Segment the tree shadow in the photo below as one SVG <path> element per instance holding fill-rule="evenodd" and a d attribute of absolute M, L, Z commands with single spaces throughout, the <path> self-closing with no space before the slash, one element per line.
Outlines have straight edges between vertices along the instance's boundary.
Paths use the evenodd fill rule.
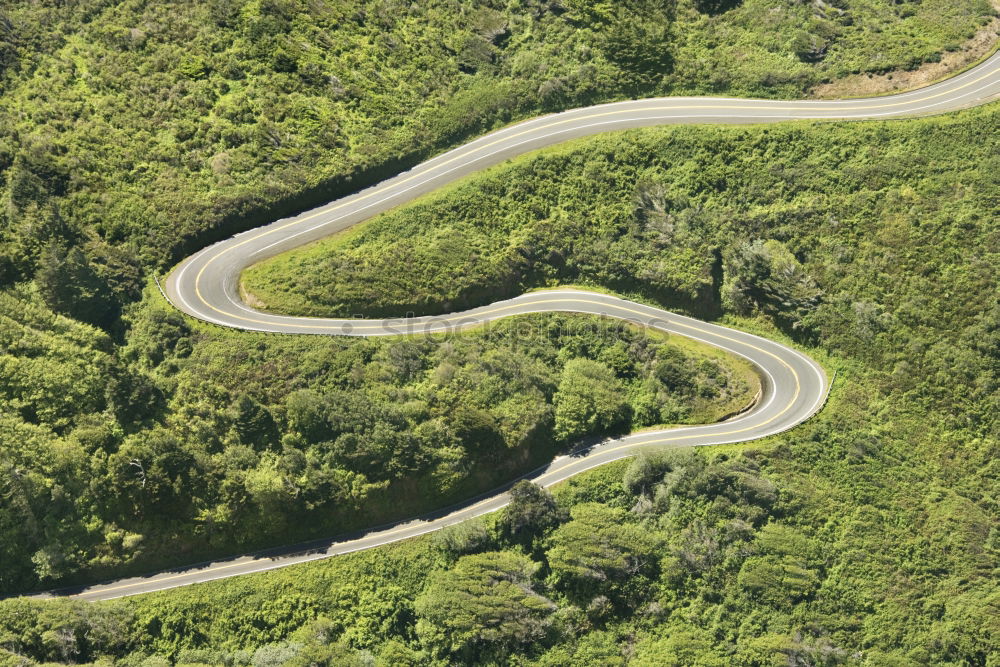
<path fill-rule="evenodd" d="M 699 12 L 713 16 L 727 12 L 742 5 L 742 0 L 696 0 L 695 5 Z"/>

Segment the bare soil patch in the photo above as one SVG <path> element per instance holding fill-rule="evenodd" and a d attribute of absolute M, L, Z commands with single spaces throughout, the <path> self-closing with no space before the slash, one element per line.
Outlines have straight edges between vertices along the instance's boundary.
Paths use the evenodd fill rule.
<path fill-rule="evenodd" d="M 267 304 L 253 293 L 247 289 L 241 281 L 240 284 L 240 298 L 250 307 L 262 310 L 266 310 Z"/>
<path fill-rule="evenodd" d="M 962 69 L 980 60 L 990 53 L 1000 35 L 1000 16 L 977 31 L 975 35 L 956 51 L 944 53 L 939 62 L 925 64 L 913 70 L 891 72 L 884 74 L 861 74 L 844 77 L 833 82 L 816 86 L 810 92 L 810 97 L 824 99 L 829 99 L 870 96 L 919 88 L 930 84 Z M 994 0 L 994 6 L 1000 11 L 1000 0 Z"/>

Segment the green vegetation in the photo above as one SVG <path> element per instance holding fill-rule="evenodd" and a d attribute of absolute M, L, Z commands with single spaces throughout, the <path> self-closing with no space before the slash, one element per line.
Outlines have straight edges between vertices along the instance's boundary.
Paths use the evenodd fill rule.
<path fill-rule="evenodd" d="M 26 664 L 14 655 L 52 661 L 128 665 L 392 665 L 405 664 L 638 665 L 921 664 L 948 665 L 983 664 L 995 644 L 998 595 L 990 575 L 999 547 L 987 514 L 976 502 L 933 481 L 938 464 L 904 457 L 913 437 L 883 432 L 879 446 L 829 451 L 841 438 L 851 443 L 858 430 L 830 438 L 833 428 L 858 428 L 851 420 L 867 410 L 851 408 L 865 388 L 854 379 L 839 389 L 828 412 L 801 428 L 797 438 L 763 449 L 746 449 L 737 457 L 708 452 L 673 451 L 612 464 L 569 481 L 552 496 L 524 482 L 518 501 L 503 512 L 407 542 L 311 564 L 104 603 L 13 600 L 0 601 L 0 638 L 11 664 Z M 935 485 L 932 496 L 914 497 L 929 481 Z M 879 408 L 892 411 L 890 402 L 879 399 Z"/>
<path fill-rule="evenodd" d="M 224 331 L 191 323 L 153 298 L 129 314 L 129 342 L 120 348 L 94 328 L 47 312 L 31 294 L 0 296 L 4 324 L 0 338 L 0 393 L 4 408 L 0 423 L 0 457 L 4 465 L 0 590 L 16 591 L 197 560 L 204 556 L 330 534 L 407 515 L 445 505 L 503 483 L 535 467 L 587 435 L 622 432 L 656 423 L 708 423 L 747 405 L 759 386 L 750 365 L 705 346 L 589 316 L 559 315 L 520 316 L 462 334 L 381 339 L 285 337 Z"/>
<path fill-rule="evenodd" d="M 697 92 L 796 97 L 818 82 L 850 72 L 912 66 L 958 44 L 993 10 L 983 1 L 678 2 L 342 3 L 291 2 L 13 2 L 0 17 L 0 592 L 149 568 L 370 523 L 468 495 L 542 461 L 579 434 L 718 417 L 753 393 L 746 369 L 686 344 L 587 318 L 539 315 L 444 339 L 357 341 L 234 333 L 191 322 L 163 306 L 147 277 L 197 245 L 379 177 L 475 132 L 537 111 L 642 94 Z M 657 130 L 603 137 L 528 157 L 249 275 L 251 288 L 273 307 L 321 312 L 433 312 L 569 280 L 600 286 L 799 342 L 840 370 L 830 407 L 804 426 L 753 448 L 669 455 L 610 466 L 564 485 L 555 498 L 523 485 L 508 511 L 425 539 L 302 567 L 104 604 L 0 601 L 0 664 L 34 661 L 259 665 L 486 662 L 534 664 L 991 664 L 998 636 L 997 416 L 1000 412 L 1000 305 L 997 300 L 1000 111 L 994 106 L 948 118 L 883 124 Z"/>
<path fill-rule="evenodd" d="M 572 0 L 351 0 L 215 0 L 195 3 L 92 0 L 64 3 L 12 0 L 0 16 L 0 286 L 29 279 L 39 270 L 47 244 L 67 246 L 50 252 L 74 270 L 68 246 L 78 247 L 105 287 L 91 290 L 103 305 L 89 317 L 111 327 L 117 308 L 138 298 L 142 269 L 165 269 L 183 255 L 216 238 L 390 174 L 473 133 L 542 111 L 641 95 L 695 93 L 798 97 L 818 82 L 860 71 L 885 71 L 919 64 L 959 45 L 995 13 L 988 0 L 788 2 L 784 0 L 633 0 L 595 3 Z M 73 309 L 54 295 L 50 305 L 74 317 Z"/>
<path fill-rule="evenodd" d="M 274 258 L 245 271 L 242 284 L 272 310 L 301 314 L 437 313 L 481 304 L 533 288 L 568 282 L 604 287 L 706 315 L 762 312 L 804 341 L 817 341 L 868 361 L 913 363 L 908 352 L 891 353 L 902 326 L 911 340 L 928 340 L 944 324 L 978 317 L 995 282 L 992 248 L 997 129 L 1000 112 L 992 107 L 947 118 L 890 123 L 789 125 L 753 128 L 666 128 L 609 135 L 547 149 L 493 169 L 357 227 L 350 232 Z M 934 292 L 954 280 L 948 299 L 930 306 L 921 295 Z"/>
<path fill-rule="evenodd" d="M 98 637 L 97 628 L 116 628 L 115 637 L 74 649 L 79 660 L 131 654 L 131 665 L 154 653 L 180 663 L 262 664 L 270 654 L 289 662 L 321 650 L 379 664 L 475 663 L 688 665 L 863 664 L 987 665 L 997 643 L 999 535 L 995 486 L 1000 398 L 997 205 L 1000 108 L 993 106 L 949 117 L 880 124 L 650 130 L 589 140 L 518 161 L 365 227 L 358 239 L 412 229 L 399 237 L 419 248 L 431 244 L 441 224 L 463 225 L 488 239 L 489 221 L 477 228 L 456 213 L 455 199 L 484 196 L 517 181 L 531 186 L 520 205 L 529 221 L 541 202 L 567 220 L 587 220 L 551 267 L 555 278 L 568 266 L 631 270 L 645 258 L 623 254 L 654 234 L 674 234 L 657 248 L 669 268 L 686 256 L 718 285 L 702 298 L 753 317 L 727 316 L 730 323 L 773 337 L 797 336 L 839 373 L 828 408 L 796 430 L 749 447 L 667 453 L 601 468 L 561 486 L 554 499 L 526 486 L 506 511 L 413 542 L 282 571 L 98 605 L 5 602 L 0 608 L 6 647 L 40 659 L 59 659 L 54 637 Z M 654 295 L 660 284 L 636 274 L 626 280 L 589 270 L 572 274 Z M 532 233 L 556 224 L 545 217 L 520 228 Z"/>

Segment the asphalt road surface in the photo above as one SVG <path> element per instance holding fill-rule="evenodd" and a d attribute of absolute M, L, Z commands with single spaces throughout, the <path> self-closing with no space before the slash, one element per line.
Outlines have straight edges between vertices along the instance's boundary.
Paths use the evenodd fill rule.
<path fill-rule="evenodd" d="M 165 294 L 176 307 L 195 318 L 227 327 L 280 333 L 366 336 L 447 333 L 512 315 L 539 312 L 582 312 L 618 318 L 700 340 L 746 358 L 759 367 L 763 390 L 755 406 L 737 418 L 714 424 L 639 433 L 588 445 L 525 476 L 547 487 L 583 471 L 652 448 L 713 445 L 757 439 L 792 428 L 820 410 L 830 385 L 821 368 L 805 355 L 773 341 L 613 297 L 579 290 L 541 291 L 448 316 L 381 320 L 303 318 L 262 313 L 244 304 L 238 294 L 241 270 L 259 261 L 342 230 L 470 174 L 513 157 L 574 138 L 611 131 L 667 124 L 751 124 L 803 120 L 853 120 L 897 118 L 936 114 L 980 104 L 1000 97 L 1000 53 L 966 72 L 926 88 L 885 97 L 830 101 L 779 101 L 720 98 L 660 98 L 600 105 L 536 118 L 493 132 L 430 160 L 392 179 L 316 209 L 240 234 L 206 248 L 179 264 L 165 282 Z M 55 593 L 91 600 L 110 599 L 272 569 L 370 548 L 426 533 L 503 507 L 508 500 L 503 488 L 436 513 L 354 534 Z"/>

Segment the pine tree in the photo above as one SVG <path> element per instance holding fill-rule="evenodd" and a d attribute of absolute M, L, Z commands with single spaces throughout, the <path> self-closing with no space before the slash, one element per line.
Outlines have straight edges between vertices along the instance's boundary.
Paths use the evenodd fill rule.
<path fill-rule="evenodd" d="M 66 249 L 59 244 L 51 243 L 42 253 L 35 279 L 40 294 L 46 305 L 56 312 L 93 325 L 106 327 L 116 319 L 119 313 L 119 308 L 110 290 L 91 267 L 82 251 L 77 246 Z"/>

